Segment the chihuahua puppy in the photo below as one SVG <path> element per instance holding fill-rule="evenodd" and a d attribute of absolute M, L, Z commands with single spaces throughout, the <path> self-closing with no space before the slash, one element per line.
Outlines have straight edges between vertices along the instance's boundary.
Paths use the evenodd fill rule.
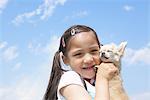
<path fill-rule="evenodd" d="M 103 46 L 101 46 L 100 53 L 100 58 L 102 62 L 110 62 L 114 63 L 114 64 L 119 70 L 118 74 L 117 72 L 116 75 L 110 80 L 109 81 L 109 86 L 110 96 L 110 100 L 129 100 L 129 99 L 123 87 L 121 75 L 121 59 L 124 53 L 126 45 L 127 45 L 127 42 L 123 42 L 118 46 L 117 47 L 114 43 L 105 45 Z"/>

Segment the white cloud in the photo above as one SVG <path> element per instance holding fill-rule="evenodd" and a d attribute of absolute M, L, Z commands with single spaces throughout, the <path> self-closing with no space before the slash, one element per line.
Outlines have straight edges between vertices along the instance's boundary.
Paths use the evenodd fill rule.
<path fill-rule="evenodd" d="M 133 6 L 125 5 L 124 4 L 123 9 L 128 12 L 131 11 L 135 10 L 134 9 L 134 7 Z"/>
<path fill-rule="evenodd" d="M 22 65 L 22 64 L 23 63 L 20 62 L 16 63 L 14 67 L 13 66 L 12 71 L 16 71 L 20 69 Z"/>
<path fill-rule="evenodd" d="M 15 77 L 14 80 L 8 83 L 0 84 L 0 100 L 42 100 L 43 97 L 46 90 L 49 78 L 49 76 L 51 68 L 50 64 L 50 60 L 49 58 L 45 58 L 47 59 L 42 62 L 36 62 L 38 63 L 34 71 L 30 73 L 29 73 L 24 70 L 21 71 L 21 73 L 15 73 L 17 76 L 18 81 L 17 79 L 16 81 L 16 76 L 13 77 Z M 18 62 L 14 68 L 14 71 L 18 70 L 19 68 L 24 66 L 25 67 L 21 62 Z M 8 78 L 7 80 L 9 80 Z"/>
<path fill-rule="evenodd" d="M 48 54 L 51 53 L 52 54 L 58 50 L 59 43 L 60 39 L 59 37 L 54 35 L 55 36 L 51 36 L 50 41 L 50 42 L 44 45 L 43 45 L 40 43 L 38 43 L 30 42 L 28 46 L 29 50 L 33 53 L 37 55 L 38 54 L 42 54 L 42 56 L 44 52 L 44 54 Z"/>
<path fill-rule="evenodd" d="M 59 47 L 60 37 L 53 35 L 55 36 L 51 36 L 50 41 L 46 44 L 42 45 L 41 43 L 35 43 L 31 42 L 29 43 L 28 48 L 31 53 L 35 55 L 46 56 L 43 58 L 46 58 L 42 64 L 37 64 L 41 66 L 38 68 L 41 68 L 40 71 L 44 70 L 44 71 L 44 74 L 47 73 L 49 74 L 50 73 L 53 60 L 54 55 L 56 51 L 57 51 Z M 49 71 L 47 72 L 45 72 L 45 71 Z M 48 74 L 47 76 L 49 76 Z"/>
<path fill-rule="evenodd" d="M 17 83 L 12 85 L 0 87 L 0 100 L 42 100 L 43 95 L 45 90 L 42 85 L 45 85 L 41 82 L 39 81 L 41 80 L 34 79 L 36 80 L 32 80 L 26 77 L 21 78 L 19 81 L 14 82 Z"/>
<path fill-rule="evenodd" d="M 86 10 L 82 11 L 81 11 L 73 13 L 71 16 L 66 16 L 63 21 L 67 21 L 75 18 L 80 18 L 84 17 L 88 15 L 88 11 L 84 11 Z"/>
<path fill-rule="evenodd" d="M 30 50 L 32 52 L 36 54 L 41 54 L 39 53 L 43 51 L 41 45 L 41 43 L 33 44 L 35 43 L 30 42 L 28 46 L 28 47 Z"/>
<path fill-rule="evenodd" d="M 150 98 L 150 92 L 146 92 L 144 93 L 138 94 L 131 97 L 130 99 L 133 100 L 149 100 Z"/>
<path fill-rule="evenodd" d="M 0 42 L 0 58 L 4 61 L 9 62 L 7 61 L 11 61 L 17 58 L 19 54 L 17 50 L 18 48 L 15 46 L 8 46 L 8 43 L 6 41 L 2 42 L 4 41 Z"/>
<path fill-rule="evenodd" d="M 55 8 L 59 5 L 65 5 L 63 4 L 67 1 L 65 0 L 44 0 L 44 3 L 38 6 L 38 8 L 30 12 L 26 12 L 17 16 L 12 22 L 13 23 L 17 25 L 20 25 L 18 24 L 25 22 L 23 21 L 27 21 L 31 23 L 34 21 L 30 20 L 32 19 L 30 18 L 37 17 L 41 20 L 44 20 L 53 14 Z"/>
<path fill-rule="evenodd" d="M 4 49 L 2 53 L 1 51 L 1 55 L 0 55 L 2 59 L 2 60 L 7 61 L 5 62 L 11 61 L 18 57 L 19 54 L 17 50 L 17 47 L 13 46 L 9 46 L 11 47 L 7 47 L 5 50 Z"/>
<path fill-rule="evenodd" d="M 73 16 L 76 17 L 83 17 L 88 15 L 88 12 L 86 11 L 81 11 L 77 13 Z"/>
<path fill-rule="evenodd" d="M 2 49 L 6 47 L 8 43 L 6 42 L 0 42 L 0 49 Z"/>
<path fill-rule="evenodd" d="M 53 35 L 55 36 L 53 36 L 50 38 L 50 42 L 47 44 L 46 45 L 43 50 L 44 50 L 45 53 L 48 53 L 53 52 L 53 53 L 57 51 L 59 46 L 60 38 L 60 37 Z"/>
<path fill-rule="evenodd" d="M 6 6 L 8 2 L 8 0 L 0 0 L 0 13 L 1 15 L 2 11 Z"/>
<path fill-rule="evenodd" d="M 134 50 L 135 49 L 127 48 L 125 53 L 124 60 L 129 64 L 133 64 L 141 62 L 146 64 L 150 65 L 149 58 L 150 60 L 150 46 L 148 45 L 143 48 Z"/>

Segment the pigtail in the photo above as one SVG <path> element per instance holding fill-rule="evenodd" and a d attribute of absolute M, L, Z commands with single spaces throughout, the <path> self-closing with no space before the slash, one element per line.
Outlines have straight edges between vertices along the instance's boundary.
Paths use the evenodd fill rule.
<path fill-rule="evenodd" d="M 63 72 L 61 69 L 60 61 L 60 57 L 59 52 L 58 50 L 55 54 L 54 58 L 53 59 L 52 71 L 51 72 L 50 78 L 46 92 L 44 96 L 44 100 L 57 100 L 57 90 L 59 81 Z"/>

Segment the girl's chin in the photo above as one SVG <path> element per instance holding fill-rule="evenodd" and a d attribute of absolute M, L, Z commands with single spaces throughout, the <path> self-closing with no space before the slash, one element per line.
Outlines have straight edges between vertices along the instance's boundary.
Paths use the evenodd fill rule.
<path fill-rule="evenodd" d="M 93 73 L 93 74 L 85 76 L 84 78 L 88 79 L 92 79 L 95 78 L 95 73 Z"/>
<path fill-rule="evenodd" d="M 83 71 L 81 72 L 81 76 L 87 79 L 91 79 L 95 77 L 96 73 L 95 70 L 91 70 L 89 71 Z"/>

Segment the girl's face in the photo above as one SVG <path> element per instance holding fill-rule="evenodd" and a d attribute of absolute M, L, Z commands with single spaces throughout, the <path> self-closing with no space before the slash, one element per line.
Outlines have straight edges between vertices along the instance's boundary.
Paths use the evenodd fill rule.
<path fill-rule="evenodd" d="M 65 63 L 71 66 L 72 69 L 78 73 L 84 78 L 93 79 L 91 78 L 95 77 L 95 73 L 94 66 L 100 64 L 99 49 L 100 49 L 98 43 L 96 39 L 96 37 L 92 31 L 88 31 L 90 32 L 83 32 L 76 34 L 75 35 L 71 37 L 70 42 L 68 45 L 68 50 L 67 55 L 64 60 Z"/>

